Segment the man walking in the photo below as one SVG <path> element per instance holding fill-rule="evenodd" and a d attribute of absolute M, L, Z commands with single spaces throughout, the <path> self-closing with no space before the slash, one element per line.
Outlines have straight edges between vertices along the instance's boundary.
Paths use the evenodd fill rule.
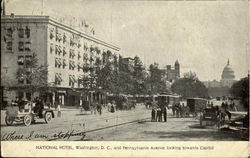
<path fill-rule="evenodd" d="M 156 112 L 155 108 L 152 108 L 151 115 L 151 122 L 154 122 L 155 120 Z"/>
<path fill-rule="evenodd" d="M 163 109 L 164 122 L 167 122 L 167 110 L 165 106 Z"/>

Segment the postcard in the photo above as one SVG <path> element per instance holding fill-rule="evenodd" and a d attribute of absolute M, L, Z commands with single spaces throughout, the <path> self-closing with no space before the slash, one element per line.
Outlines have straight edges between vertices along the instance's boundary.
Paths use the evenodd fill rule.
<path fill-rule="evenodd" d="M 249 1 L 162 1 L 120 0 L 116 1 L 90 0 L 2 0 L 1 5 L 1 155 L 5 157 L 249 157 L 249 151 L 249 36 Z"/>

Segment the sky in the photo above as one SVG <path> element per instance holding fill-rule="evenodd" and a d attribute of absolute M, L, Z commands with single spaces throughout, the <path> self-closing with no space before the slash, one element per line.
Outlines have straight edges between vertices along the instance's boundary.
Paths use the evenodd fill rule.
<path fill-rule="evenodd" d="M 139 56 L 147 67 L 152 63 L 157 62 L 162 67 L 173 64 L 178 59 L 181 69 L 181 74 L 190 71 L 195 72 L 200 80 L 204 81 L 211 80 L 220 80 L 223 69 L 226 65 L 229 58 L 230 64 L 235 72 L 236 79 L 246 77 L 249 69 L 248 61 L 250 48 L 249 35 L 249 1 L 204 1 L 206 2 L 196 1 L 132 1 L 127 0 L 119 1 L 108 1 L 94 0 L 90 1 L 84 0 L 6 0 L 6 14 L 12 13 L 24 15 L 50 15 L 54 17 L 67 17 L 69 19 L 74 17 L 77 19 L 85 19 L 91 26 L 95 28 L 96 37 L 114 44 L 121 48 L 120 54 L 125 57 L 130 57 Z"/>

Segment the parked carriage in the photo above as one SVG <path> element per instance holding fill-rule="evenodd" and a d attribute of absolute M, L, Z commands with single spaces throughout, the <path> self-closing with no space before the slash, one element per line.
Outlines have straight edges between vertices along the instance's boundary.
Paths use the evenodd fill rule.
<path fill-rule="evenodd" d="M 201 114 L 206 107 L 207 105 L 207 101 L 208 103 L 207 99 L 201 98 L 187 98 L 187 106 L 189 109 L 188 115 L 189 114 L 190 116 L 190 114 L 196 117 L 197 115 Z"/>

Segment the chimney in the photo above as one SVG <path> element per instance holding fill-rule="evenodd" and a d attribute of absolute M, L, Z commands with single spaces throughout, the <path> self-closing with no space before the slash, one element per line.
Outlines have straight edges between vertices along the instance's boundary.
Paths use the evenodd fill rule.
<path fill-rule="evenodd" d="M 15 16 L 13 12 L 12 14 L 11 12 L 10 17 L 14 18 Z"/>

